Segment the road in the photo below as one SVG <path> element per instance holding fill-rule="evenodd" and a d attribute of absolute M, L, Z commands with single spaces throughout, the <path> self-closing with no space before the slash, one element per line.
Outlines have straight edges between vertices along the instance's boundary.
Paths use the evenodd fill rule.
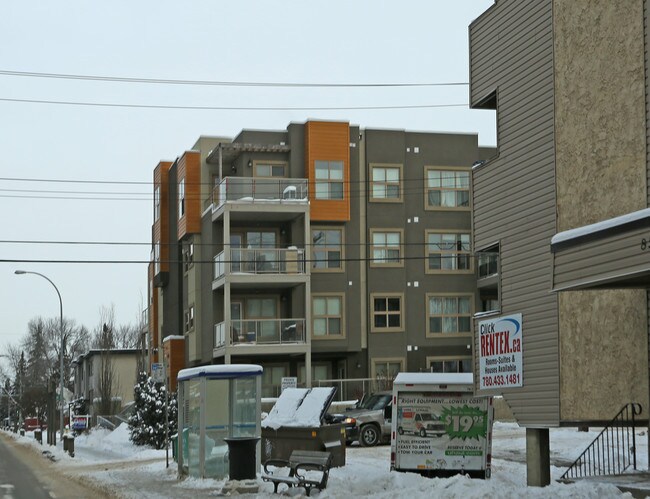
<path fill-rule="evenodd" d="M 91 497 L 95 499 L 112 497 L 106 493 L 95 489 L 62 475 L 47 458 L 18 444 L 0 433 L 0 499 L 50 499 L 54 498 L 79 499 Z"/>

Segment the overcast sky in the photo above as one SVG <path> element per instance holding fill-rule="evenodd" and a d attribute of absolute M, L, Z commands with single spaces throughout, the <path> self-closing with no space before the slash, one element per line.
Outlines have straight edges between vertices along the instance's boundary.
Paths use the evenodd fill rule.
<path fill-rule="evenodd" d="M 0 210 L 3 230 L 0 239 L 0 355 L 8 343 L 17 344 L 26 331 L 30 317 L 59 317 L 59 304 L 55 291 L 47 281 L 35 275 L 14 276 L 15 268 L 46 274 L 61 291 L 65 316 L 92 329 L 98 324 L 100 307 L 115 305 L 117 323 L 135 322 L 146 302 L 147 268 L 145 263 L 86 264 L 76 263 L 40 263 L 29 260 L 73 260 L 148 261 L 150 253 L 152 214 L 152 171 L 160 159 L 172 160 L 191 147 L 200 135 L 234 136 L 242 129 L 284 129 L 291 121 L 302 122 L 309 118 L 345 120 L 365 128 L 377 127 L 424 131 L 478 132 L 480 145 L 495 145 L 494 113 L 468 110 L 468 86 L 401 88 L 276 88 L 146 84 L 0 75 Z M 493 0 L 423 1 L 236 1 L 192 0 L 188 2 L 115 0 L 110 2 L 21 0 L 0 6 L 0 71 L 184 80 L 309 83 L 421 83 L 468 82 L 468 24 L 490 6 Z M 15 100 L 178 106 L 311 108 L 307 110 L 196 110 L 82 106 L 21 102 Z M 382 110 L 316 110 L 327 107 L 440 105 L 465 103 L 465 107 Z M 143 243 L 127 245 L 16 244 L 9 241 L 30 241 Z M 101 181 L 107 183 L 73 183 L 60 181 Z"/>

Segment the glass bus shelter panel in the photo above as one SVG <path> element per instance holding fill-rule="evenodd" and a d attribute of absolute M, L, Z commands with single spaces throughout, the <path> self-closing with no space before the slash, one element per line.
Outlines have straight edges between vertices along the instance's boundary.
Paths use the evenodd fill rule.
<path fill-rule="evenodd" d="M 233 388 L 232 415 L 232 437 L 257 437 L 257 416 L 256 412 L 257 406 L 257 377 L 247 377 L 232 380 Z"/>
<path fill-rule="evenodd" d="M 230 402 L 229 384 L 231 381 L 227 379 L 205 379 L 206 385 L 205 414 L 205 468 L 204 477 L 219 479 L 227 477 L 229 473 L 228 454 L 228 448 L 224 438 L 230 436 L 230 416 L 229 412 Z"/>
<path fill-rule="evenodd" d="M 184 436 L 183 440 L 184 452 L 186 451 L 187 466 L 189 475 L 195 477 L 201 477 L 200 462 L 200 432 L 201 392 L 201 379 L 187 381 L 184 383 L 185 393 L 188 403 L 188 410 L 184 422 Z"/>

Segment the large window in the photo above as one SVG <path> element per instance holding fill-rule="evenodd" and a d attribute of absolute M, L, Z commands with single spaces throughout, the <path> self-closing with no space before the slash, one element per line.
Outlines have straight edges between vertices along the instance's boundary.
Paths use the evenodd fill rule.
<path fill-rule="evenodd" d="M 262 397 L 278 397 L 281 392 L 281 388 L 282 378 L 287 376 L 288 372 L 288 366 L 282 365 L 271 365 L 265 364 L 262 375 Z"/>
<path fill-rule="evenodd" d="M 160 186 L 157 186 L 154 191 L 154 221 L 160 220 L 159 219 L 161 214 L 160 195 Z"/>
<path fill-rule="evenodd" d="M 315 198 L 329 200 L 343 200 L 343 167 L 344 163 L 341 161 L 325 161 L 315 160 Z"/>
<path fill-rule="evenodd" d="M 372 165 L 371 170 L 372 182 L 371 186 L 370 199 L 373 201 L 401 201 L 401 173 L 402 169 L 401 165 Z"/>
<path fill-rule="evenodd" d="M 402 266 L 403 262 L 400 258 L 401 254 L 401 244 L 402 230 L 388 231 L 371 231 L 372 245 L 371 251 L 372 253 L 371 265 L 398 265 Z"/>
<path fill-rule="evenodd" d="M 461 208 L 469 208 L 470 204 L 470 178 L 471 172 L 464 170 L 453 170 L 427 169 L 426 174 L 426 207 L 430 209 L 435 209 L 442 208 L 446 209 Z"/>
<path fill-rule="evenodd" d="M 317 380 L 324 380 L 332 378 L 329 373 L 329 364 L 312 364 L 312 384 L 317 386 Z M 304 386 L 306 382 L 306 369 L 304 364 L 300 364 L 298 370 L 298 382 L 300 386 Z"/>
<path fill-rule="evenodd" d="M 342 295 L 313 295 L 312 301 L 313 337 L 318 338 L 324 338 L 343 335 L 343 299 Z"/>
<path fill-rule="evenodd" d="M 371 302 L 373 307 L 372 316 L 372 324 L 371 331 L 376 332 L 394 332 L 403 331 L 404 327 L 402 315 L 403 305 L 403 295 L 371 295 Z"/>
<path fill-rule="evenodd" d="M 470 234 L 464 233 L 445 233 L 427 232 L 427 271 L 457 271 L 461 270 L 466 271 L 471 270 L 471 253 Z"/>
<path fill-rule="evenodd" d="M 404 360 L 399 358 L 395 358 L 393 359 L 373 359 L 372 362 L 372 373 L 371 373 L 377 384 L 377 390 L 391 390 L 393 382 L 398 373 L 404 370 Z"/>
<path fill-rule="evenodd" d="M 471 333 L 472 314 L 472 295 L 450 296 L 427 295 L 428 307 L 427 312 L 428 326 L 427 335 L 450 334 L 467 334 Z"/>
<path fill-rule="evenodd" d="M 321 228 L 312 228 L 312 245 L 311 252 L 312 268 L 321 271 L 329 270 L 340 271 L 343 267 L 343 233 L 342 229 Z"/>
<path fill-rule="evenodd" d="M 465 356 L 463 357 L 454 358 L 448 357 L 427 357 L 428 370 L 431 372 L 440 373 L 472 373 L 472 360 L 471 356 Z"/>
<path fill-rule="evenodd" d="M 179 182 L 178 189 L 178 217 L 179 219 L 184 216 L 185 212 L 185 179 L 183 179 Z"/>
<path fill-rule="evenodd" d="M 262 162 L 256 162 L 254 167 L 255 177 L 286 177 L 286 163 Z"/>

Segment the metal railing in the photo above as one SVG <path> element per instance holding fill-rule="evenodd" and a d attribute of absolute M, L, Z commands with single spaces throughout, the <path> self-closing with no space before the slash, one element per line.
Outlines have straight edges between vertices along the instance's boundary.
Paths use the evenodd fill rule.
<path fill-rule="evenodd" d="M 226 177 L 217 185 L 213 189 L 211 198 L 214 211 L 227 202 L 254 203 L 258 202 L 303 203 L 308 203 L 308 184 L 307 179 L 279 178 Z"/>
<path fill-rule="evenodd" d="M 228 273 L 259 274 L 304 274 L 306 270 L 304 249 L 293 248 L 289 249 L 279 248 L 257 248 L 253 249 L 233 249 L 225 250 L 215 256 L 214 261 L 214 280 Z"/>
<path fill-rule="evenodd" d="M 271 319 L 237 320 L 230 321 L 230 345 L 243 345 L 247 344 L 264 345 L 290 344 L 305 343 L 306 339 L 305 330 L 305 318 L 284 318 L 282 319 Z M 215 341 L 215 347 L 220 347 L 225 346 L 226 342 L 227 327 L 225 321 L 214 325 Z"/>
<path fill-rule="evenodd" d="M 632 465 L 634 470 L 637 470 L 636 451 L 635 417 L 641 414 L 643 408 L 637 403 L 627 403 L 587 448 L 565 472 L 560 479 L 567 480 L 592 476 L 613 475 L 622 473 Z"/>

